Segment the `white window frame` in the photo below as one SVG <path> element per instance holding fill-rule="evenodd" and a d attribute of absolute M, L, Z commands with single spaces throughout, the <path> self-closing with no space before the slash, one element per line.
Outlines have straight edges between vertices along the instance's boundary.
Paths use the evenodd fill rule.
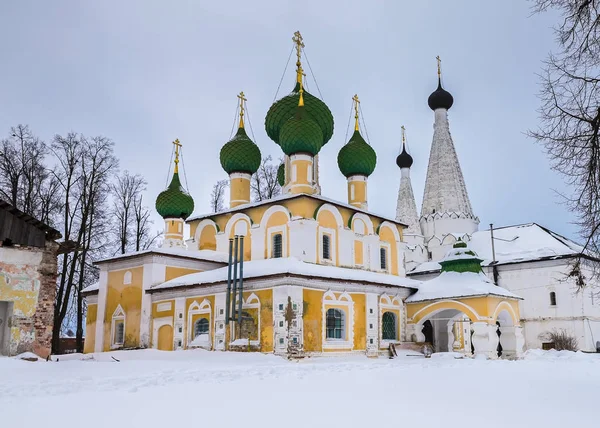
<path fill-rule="evenodd" d="M 113 313 L 112 317 L 111 326 L 111 349 L 122 348 L 124 344 L 126 332 L 126 314 L 120 304 L 119 304 Z M 123 342 L 119 343 L 115 342 L 116 324 L 122 322 L 123 326 Z"/>
<path fill-rule="evenodd" d="M 390 343 L 398 343 L 401 339 L 401 322 L 403 314 L 403 304 L 402 299 L 398 296 L 390 296 L 386 294 L 382 294 L 379 303 L 379 336 L 380 348 L 388 348 Z M 386 312 L 393 312 L 396 318 L 396 340 L 383 340 L 383 314 Z"/>
<path fill-rule="evenodd" d="M 336 230 L 331 228 L 326 228 L 319 225 L 318 246 L 318 259 L 320 264 L 337 265 L 337 247 Z M 330 236 L 330 259 L 323 259 L 323 235 L 326 234 Z"/>
<path fill-rule="evenodd" d="M 208 343 L 212 346 L 211 324 L 212 322 L 212 310 L 210 302 L 205 298 L 200 304 L 195 300 L 193 301 L 188 310 L 187 319 L 187 344 L 195 340 L 194 333 L 194 324 L 192 323 L 192 319 L 194 315 L 201 315 L 208 314 L 208 322 L 209 326 L 208 337 Z"/>
<path fill-rule="evenodd" d="M 287 252 L 287 225 L 281 225 L 279 226 L 273 226 L 267 229 L 267 252 L 268 258 L 273 258 L 273 235 L 278 234 L 276 233 L 281 233 L 282 237 L 282 258 L 288 257 Z"/>
<path fill-rule="evenodd" d="M 335 294 L 329 290 L 323 295 L 322 312 L 322 345 L 323 349 L 354 349 L 354 303 L 350 295 L 345 292 L 341 294 L 339 298 L 336 299 Z M 326 316 L 327 310 L 332 308 L 335 309 L 339 309 L 345 312 L 345 326 L 346 332 L 345 339 L 328 339 L 326 336 Z"/>
<path fill-rule="evenodd" d="M 379 263 L 378 264 L 378 268 L 380 271 L 387 272 L 391 272 L 391 245 L 387 242 L 380 242 L 378 258 Z M 385 249 L 386 255 L 386 268 L 384 269 L 381 268 L 381 248 Z"/>

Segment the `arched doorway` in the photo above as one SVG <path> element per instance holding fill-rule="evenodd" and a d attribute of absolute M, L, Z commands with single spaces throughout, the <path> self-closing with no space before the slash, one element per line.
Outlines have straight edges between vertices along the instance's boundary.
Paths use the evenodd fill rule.
<path fill-rule="evenodd" d="M 426 320 L 422 322 L 422 327 L 421 331 L 425 338 L 425 342 L 430 343 L 433 347 L 434 352 L 456 352 L 471 353 L 471 320 L 466 314 L 456 309 L 445 309 L 435 312 L 429 315 Z"/>
<path fill-rule="evenodd" d="M 513 316 L 507 309 L 502 309 L 498 314 L 496 320 L 496 330 L 499 340 L 497 351 L 498 357 L 507 358 L 518 356 L 522 351 L 522 344 L 523 340 L 520 326 L 515 324 Z"/>
<path fill-rule="evenodd" d="M 162 325 L 158 330 L 158 349 L 161 350 L 169 351 L 173 350 L 173 330 L 172 326 L 168 325 Z"/>

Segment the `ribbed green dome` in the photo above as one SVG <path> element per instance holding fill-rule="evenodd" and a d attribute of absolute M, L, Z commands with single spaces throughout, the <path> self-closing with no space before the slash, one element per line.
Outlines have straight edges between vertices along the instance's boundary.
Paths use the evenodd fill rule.
<path fill-rule="evenodd" d="M 172 180 L 167 189 L 160 193 L 157 198 L 155 206 L 158 213 L 164 218 L 180 218 L 185 219 L 191 215 L 194 209 L 194 202 L 192 197 L 185 191 L 180 182 L 177 171 L 173 176 Z"/>
<path fill-rule="evenodd" d="M 293 91 L 288 95 L 275 102 L 270 108 L 265 119 L 265 128 L 268 135 L 275 143 L 280 144 L 280 133 L 283 126 L 287 121 L 291 117 L 295 114 L 298 105 L 300 85 L 297 83 Z M 317 123 L 323 135 L 323 141 L 321 145 L 325 144 L 332 138 L 334 127 L 334 120 L 331 112 L 325 103 L 316 97 L 304 90 L 303 95 L 306 111 L 309 117 Z"/>
<path fill-rule="evenodd" d="M 283 163 L 278 167 L 277 174 L 277 180 L 279 184 L 279 185 L 283 187 L 285 183 L 285 164 Z"/>
<path fill-rule="evenodd" d="M 310 117 L 307 113 L 304 106 L 297 106 L 295 115 L 288 119 L 281 128 L 280 133 L 280 139 L 279 143 L 284 153 L 290 155 L 297 153 L 309 153 L 314 156 L 319 152 L 323 144 L 323 134 L 317 122 Z"/>
<path fill-rule="evenodd" d="M 349 177 L 353 175 L 363 175 L 368 176 L 372 174 L 376 166 L 377 156 L 373 149 L 364 139 L 360 134 L 356 129 L 348 143 L 342 147 L 338 154 L 338 165 L 340 170 L 344 176 Z"/>
<path fill-rule="evenodd" d="M 235 172 L 241 172 L 253 174 L 257 171 L 260 166 L 261 160 L 261 154 L 258 147 L 247 135 L 244 128 L 240 127 L 234 137 L 221 148 L 220 155 L 220 161 L 223 168 L 228 174 Z"/>

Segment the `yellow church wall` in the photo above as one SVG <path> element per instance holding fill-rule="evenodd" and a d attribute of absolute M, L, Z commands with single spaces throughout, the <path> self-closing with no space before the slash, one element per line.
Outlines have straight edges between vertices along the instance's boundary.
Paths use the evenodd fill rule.
<path fill-rule="evenodd" d="M 86 326 L 84 346 L 84 353 L 90 353 L 94 352 L 95 342 L 95 335 L 97 312 L 97 304 L 87 304 L 86 322 Z"/>
<path fill-rule="evenodd" d="M 479 296 L 481 297 L 462 298 L 447 300 L 412 303 L 407 303 L 407 316 L 414 323 L 418 323 L 423 319 L 435 312 L 445 309 L 454 309 L 464 313 L 473 321 L 478 321 L 478 314 L 484 321 L 494 324 L 499 313 L 503 310 L 507 310 L 513 319 L 514 323 L 519 324 L 519 318 L 518 301 L 516 300 L 493 296 Z"/>
<path fill-rule="evenodd" d="M 152 315 L 153 319 L 167 317 L 174 317 L 175 308 L 175 302 L 172 298 L 171 300 L 165 300 L 153 303 L 152 311 Z M 165 303 L 170 303 L 170 309 L 166 310 L 159 310 L 160 305 Z"/>
<path fill-rule="evenodd" d="M 272 305 L 273 293 L 272 289 L 264 289 L 260 290 L 255 290 L 244 292 L 243 297 L 246 301 L 253 292 L 258 297 L 260 304 L 260 352 L 272 352 L 274 348 L 273 347 L 273 309 Z M 256 323 L 258 320 L 258 309 L 244 308 L 243 310 L 253 317 Z"/>
<path fill-rule="evenodd" d="M 379 234 L 381 240 L 389 244 L 390 248 L 389 261 L 391 269 L 390 270 L 392 275 L 398 275 L 398 250 L 395 237 L 393 232 L 389 226 L 385 225 L 380 228 Z"/>
<path fill-rule="evenodd" d="M 354 303 L 354 350 L 366 350 L 366 296 L 362 293 L 358 293 L 356 294 L 350 294 Z"/>
<path fill-rule="evenodd" d="M 274 213 L 268 218 L 266 226 L 267 231 L 265 234 L 265 242 L 264 246 L 265 250 L 264 258 L 269 258 L 270 256 L 268 253 L 269 242 L 272 242 L 273 235 L 277 233 L 282 233 L 279 231 L 269 231 L 269 228 L 280 226 L 285 226 L 286 234 L 289 238 L 289 228 L 287 225 L 289 220 L 288 216 L 283 212 L 279 211 Z M 286 254 L 290 254 L 290 238 L 283 241 L 287 243 Z"/>
<path fill-rule="evenodd" d="M 322 352 L 322 302 L 324 291 L 305 289 L 303 291 L 303 336 L 304 350 L 307 352 Z"/>
<path fill-rule="evenodd" d="M 139 346 L 141 311 L 142 291 L 143 267 L 139 267 L 117 270 L 108 272 L 106 304 L 106 309 L 104 321 L 104 351 L 108 351 L 111 349 L 112 339 L 111 335 L 112 317 L 119 304 L 120 304 L 126 315 L 125 324 L 125 335 L 123 347 L 134 347 Z M 131 284 L 124 284 L 124 277 L 127 272 L 131 272 Z"/>
<path fill-rule="evenodd" d="M 244 239 L 244 249 L 243 253 L 244 261 L 248 261 L 251 260 L 251 236 L 250 232 L 251 224 L 245 218 L 241 218 L 234 222 L 231 228 L 230 233 L 229 239 L 234 239 L 236 227 L 240 221 L 241 222 L 245 223 L 247 228 L 247 233 Z"/>
<path fill-rule="evenodd" d="M 351 181 L 349 180 L 347 184 L 348 198 L 348 203 L 360 207 L 363 203 L 367 202 L 367 182 L 361 180 Z M 352 188 L 354 188 L 354 197 L 352 197 Z"/>
<path fill-rule="evenodd" d="M 167 266 L 166 268 L 165 275 L 165 281 L 168 281 L 172 279 L 177 278 L 181 276 L 194 273 L 201 272 L 201 270 L 195 269 L 186 268 L 178 267 Z"/>
<path fill-rule="evenodd" d="M 207 226 L 202 229 L 200 234 L 198 248 L 200 250 L 211 250 L 216 251 L 216 228 L 212 226 Z M 191 236 L 195 236 L 195 226 L 193 231 L 191 231 Z"/>
<path fill-rule="evenodd" d="M 363 265 L 364 263 L 364 255 L 363 242 L 359 240 L 355 240 L 354 243 L 354 253 L 355 265 Z"/>

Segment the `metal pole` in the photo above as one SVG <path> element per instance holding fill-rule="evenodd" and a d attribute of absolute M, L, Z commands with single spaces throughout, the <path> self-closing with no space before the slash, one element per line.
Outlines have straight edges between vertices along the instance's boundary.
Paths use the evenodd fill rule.
<path fill-rule="evenodd" d="M 240 265 L 239 278 L 239 293 L 240 299 L 239 297 L 238 312 L 238 327 L 240 330 L 240 339 L 241 337 L 242 311 L 243 299 L 243 272 L 244 250 L 244 236 L 240 236 L 240 260 L 239 267 Z"/>
<path fill-rule="evenodd" d="M 226 300 L 225 319 L 227 324 L 229 321 L 230 315 L 230 311 L 231 287 L 232 262 L 233 250 L 233 239 L 229 239 L 229 251 L 228 268 L 227 285 Z"/>
<path fill-rule="evenodd" d="M 495 252 L 494 240 L 493 229 L 493 224 L 490 224 L 491 243 L 492 255 L 492 262 L 494 262 L 496 261 Z"/>
<path fill-rule="evenodd" d="M 233 285 L 232 302 L 231 321 L 235 322 L 235 306 L 236 300 L 237 278 L 237 274 L 238 252 L 238 238 L 237 234 L 234 238 L 234 262 L 233 269 Z M 233 327 L 232 330 L 233 332 Z"/>

